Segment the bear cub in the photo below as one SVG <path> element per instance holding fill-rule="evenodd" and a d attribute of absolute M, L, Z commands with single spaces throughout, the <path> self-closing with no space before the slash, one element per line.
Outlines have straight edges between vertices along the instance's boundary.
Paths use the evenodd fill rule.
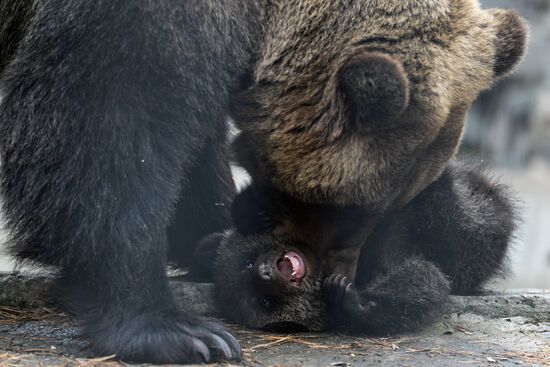
<path fill-rule="evenodd" d="M 451 293 L 465 294 L 477 291 L 487 279 L 501 271 L 514 226 L 514 209 L 505 191 L 479 170 L 452 161 L 459 144 L 469 107 L 480 92 L 511 72 L 520 61 L 525 50 L 527 31 L 524 21 L 515 12 L 493 9 L 484 11 L 475 0 L 425 1 L 373 1 L 356 7 L 335 43 L 330 36 L 335 29 L 332 22 L 304 23 L 308 38 L 299 37 L 303 32 L 274 32 L 256 64 L 250 86 L 235 98 L 231 113 L 241 132 L 233 143 L 236 160 L 252 176 L 252 185 L 236 198 L 232 208 L 235 230 L 207 237 L 200 245 L 196 255 L 213 268 L 218 300 L 230 319 L 254 327 L 271 328 L 304 327 L 315 330 L 329 326 L 376 333 L 386 333 L 415 328 L 430 320 Z M 281 31 L 286 21 L 301 24 L 289 7 L 281 4 L 273 15 L 281 21 L 275 25 Z M 344 10 L 335 2 L 314 11 L 330 18 Z"/>
<path fill-rule="evenodd" d="M 202 240 L 197 249 L 197 256 L 205 266 L 211 266 L 216 286 L 216 299 L 224 318 L 250 327 L 278 331 L 301 330 L 332 330 L 376 334 L 385 334 L 413 330 L 426 324 L 436 317 L 450 294 L 473 294 L 480 291 L 485 282 L 494 276 L 504 274 L 506 253 L 515 228 L 514 206 L 504 187 L 494 182 L 480 169 L 452 161 L 446 167 L 442 175 L 405 206 L 380 219 L 360 249 L 354 274 L 347 274 L 325 268 L 327 253 L 320 250 L 316 240 L 299 239 L 283 227 L 284 215 L 265 205 L 265 190 L 258 197 L 253 183 L 234 200 L 233 211 L 236 228 L 224 233 L 213 234 Z M 348 221 L 361 223 L 365 214 L 357 208 L 335 208 L 334 221 L 322 223 L 318 230 L 323 231 L 322 226 L 345 227 L 344 217 L 349 215 Z M 310 206 L 312 216 L 318 215 L 318 207 Z"/>

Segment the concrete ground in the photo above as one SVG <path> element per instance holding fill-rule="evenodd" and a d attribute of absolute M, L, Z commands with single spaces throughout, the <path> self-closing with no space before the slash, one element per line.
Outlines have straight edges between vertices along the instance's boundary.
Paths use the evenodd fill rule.
<path fill-rule="evenodd" d="M 248 330 L 230 325 L 230 329 L 236 334 L 243 348 L 244 358 L 242 366 L 392 366 L 458 366 L 462 365 L 483 366 L 550 366 L 550 291 L 523 290 L 475 297 L 454 297 L 447 307 L 445 317 L 439 322 L 420 332 L 387 338 L 354 337 L 341 335 L 304 333 L 284 335 Z M 65 315 L 45 304 L 42 295 L 48 284 L 48 277 L 0 275 L 0 366 L 120 366 L 111 356 L 96 356 L 89 350 L 86 343 L 78 339 L 78 330 Z M 174 278 L 171 285 L 182 306 L 210 317 L 216 316 L 211 301 L 212 285 L 189 283 Z"/>

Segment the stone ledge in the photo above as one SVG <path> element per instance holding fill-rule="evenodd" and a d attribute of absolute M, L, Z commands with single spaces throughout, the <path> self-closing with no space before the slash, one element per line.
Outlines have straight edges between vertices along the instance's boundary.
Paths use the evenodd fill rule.
<path fill-rule="evenodd" d="M 503 318 L 522 317 L 533 322 L 550 322 L 550 290 L 527 289 L 523 290 L 519 289 L 504 292 L 492 293 L 476 296 L 451 296 L 450 300 L 445 309 L 445 314 L 472 314 L 494 319 Z M 0 304 L 13 307 L 30 308 L 43 307 L 45 302 L 43 297 L 52 278 L 46 275 L 28 274 L 14 274 L 0 273 Z M 216 312 L 212 301 L 213 297 L 213 285 L 206 283 L 193 283 L 184 281 L 179 278 L 171 278 L 171 287 L 177 300 L 181 307 L 206 316 L 215 316 Z"/>

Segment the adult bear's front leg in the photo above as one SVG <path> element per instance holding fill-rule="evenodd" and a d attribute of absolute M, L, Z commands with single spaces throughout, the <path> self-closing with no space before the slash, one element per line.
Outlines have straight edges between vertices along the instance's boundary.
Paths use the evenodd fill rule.
<path fill-rule="evenodd" d="M 2 187 L 7 223 L 11 231 L 11 249 L 18 257 L 59 267 L 60 277 L 57 286 L 63 304 L 81 323 L 84 335 L 98 354 L 105 355 L 113 354 L 125 361 L 164 363 L 209 361 L 240 358 L 238 342 L 220 326 L 194 317 L 178 309 L 170 292 L 165 274 L 166 258 L 166 229 L 176 200 L 180 182 L 178 153 L 171 141 L 159 136 L 160 126 L 153 126 L 131 111 L 122 111 L 117 102 L 97 114 L 86 110 L 82 104 L 38 100 L 28 106 L 18 95 L 26 86 L 13 80 L 7 84 L 7 93 L 0 112 L 2 124 Z M 70 116 L 60 118 L 35 111 L 56 107 L 71 110 Z"/>
<path fill-rule="evenodd" d="M 84 333 L 98 354 L 114 354 L 126 361 L 164 363 L 209 361 L 240 358 L 240 350 L 236 340 L 220 326 L 192 316 L 176 307 L 165 273 L 166 257 L 166 230 L 173 213 L 183 175 L 187 175 L 211 127 L 204 122 L 220 119 L 223 98 L 213 99 L 224 81 L 210 74 L 214 69 L 191 58 L 207 57 L 196 50 L 188 50 L 189 58 L 175 52 L 185 37 L 178 37 L 169 24 L 173 14 L 188 14 L 184 11 L 176 12 L 165 2 L 88 1 L 84 0 L 61 1 L 43 0 L 17 55 L 5 71 L 2 83 L 3 98 L 0 110 L 0 139 L 2 163 L 2 191 L 7 223 L 11 233 L 11 250 L 20 258 L 56 266 L 59 270 L 58 288 L 64 305 L 82 324 Z M 197 73 L 190 73 L 185 67 L 196 68 Z M 200 79 L 200 83 L 192 83 L 193 78 Z"/>

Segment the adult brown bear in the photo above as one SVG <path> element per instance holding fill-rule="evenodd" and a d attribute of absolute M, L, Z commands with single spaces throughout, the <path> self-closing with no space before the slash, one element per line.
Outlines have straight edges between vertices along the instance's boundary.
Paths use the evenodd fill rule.
<path fill-rule="evenodd" d="M 250 165 L 258 176 L 305 200 L 342 203 L 357 199 L 378 206 L 411 196 L 437 175 L 459 139 L 465 107 L 455 102 L 473 98 L 472 84 L 454 76 L 470 75 L 475 91 L 509 70 L 520 57 L 524 35 L 521 22 L 511 13 L 481 13 L 474 1 L 404 1 L 214 0 L 194 1 L 143 0 L 4 0 L 0 1 L 1 88 L 0 125 L 1 187 L 12 252 L 22 259 L 59 267 L 58 286 L 67 306 L 82 323 L 84 334 L 98 353 L 115 355 L 124 360 L 146 362 L 191 362 L 238 358 L 241 353 L 235 339 L 219 327 L 177 309 L 164 272 L 168 251 L 181 265 L 190 265 L 193 244 L 205 234 L 225 228 L 228 220 L 226 206 L 234 192 L 223 148 L 226 133 L 225 116 L 231 92 L 251 85 L 251 98 L 244 115 L 238 112 L 237 120 L 244 133 Z M 449 74 L 411 73 L 412 86 L 415 78 L 432 75 L 422 82 L 436 92 L 427 96 L 437 119 L 410 123 L 420 128 L 396 130 L 392 143 L 361 154 L 350 154 L 360 146 L 340 138 L 345 129 L 335 112 L 343 112 L 343 107 L 326 104 L 336 66 L 349 62 L 349 55 L 366 43 L 384 50 L 387 45 L 410 41 L 412 53 L 416 41 L 432 34 L 420 32 L 425 22 L 389 38 L 377 38 L 388 30 L 372 28 L 373 20 L 387 19 L 386 28 L 400 29 L 400 21 L 434 12 L 432 27 L 442 35 L 417 60 L 425 67 L 440 47 L 455 55 L 452 59 L 433 58 L 433 68 L 438 70 L 441 62 L 452 62 Z M 476 21 L 463 23 L 458 33 L 448 32 L 442 20 L 463 14 Z M 476 67 L 468 72 L 461 63 L 474 60 Z M 440 98 L 446 89 L 459 99 Z M 402 183 L 395 183 L 395 171 L 403 172 Z M 367 158 L 375 158 L 366 171 L 361 168 Z M 444 37 L 451 33 L 457 41 Z"/>

